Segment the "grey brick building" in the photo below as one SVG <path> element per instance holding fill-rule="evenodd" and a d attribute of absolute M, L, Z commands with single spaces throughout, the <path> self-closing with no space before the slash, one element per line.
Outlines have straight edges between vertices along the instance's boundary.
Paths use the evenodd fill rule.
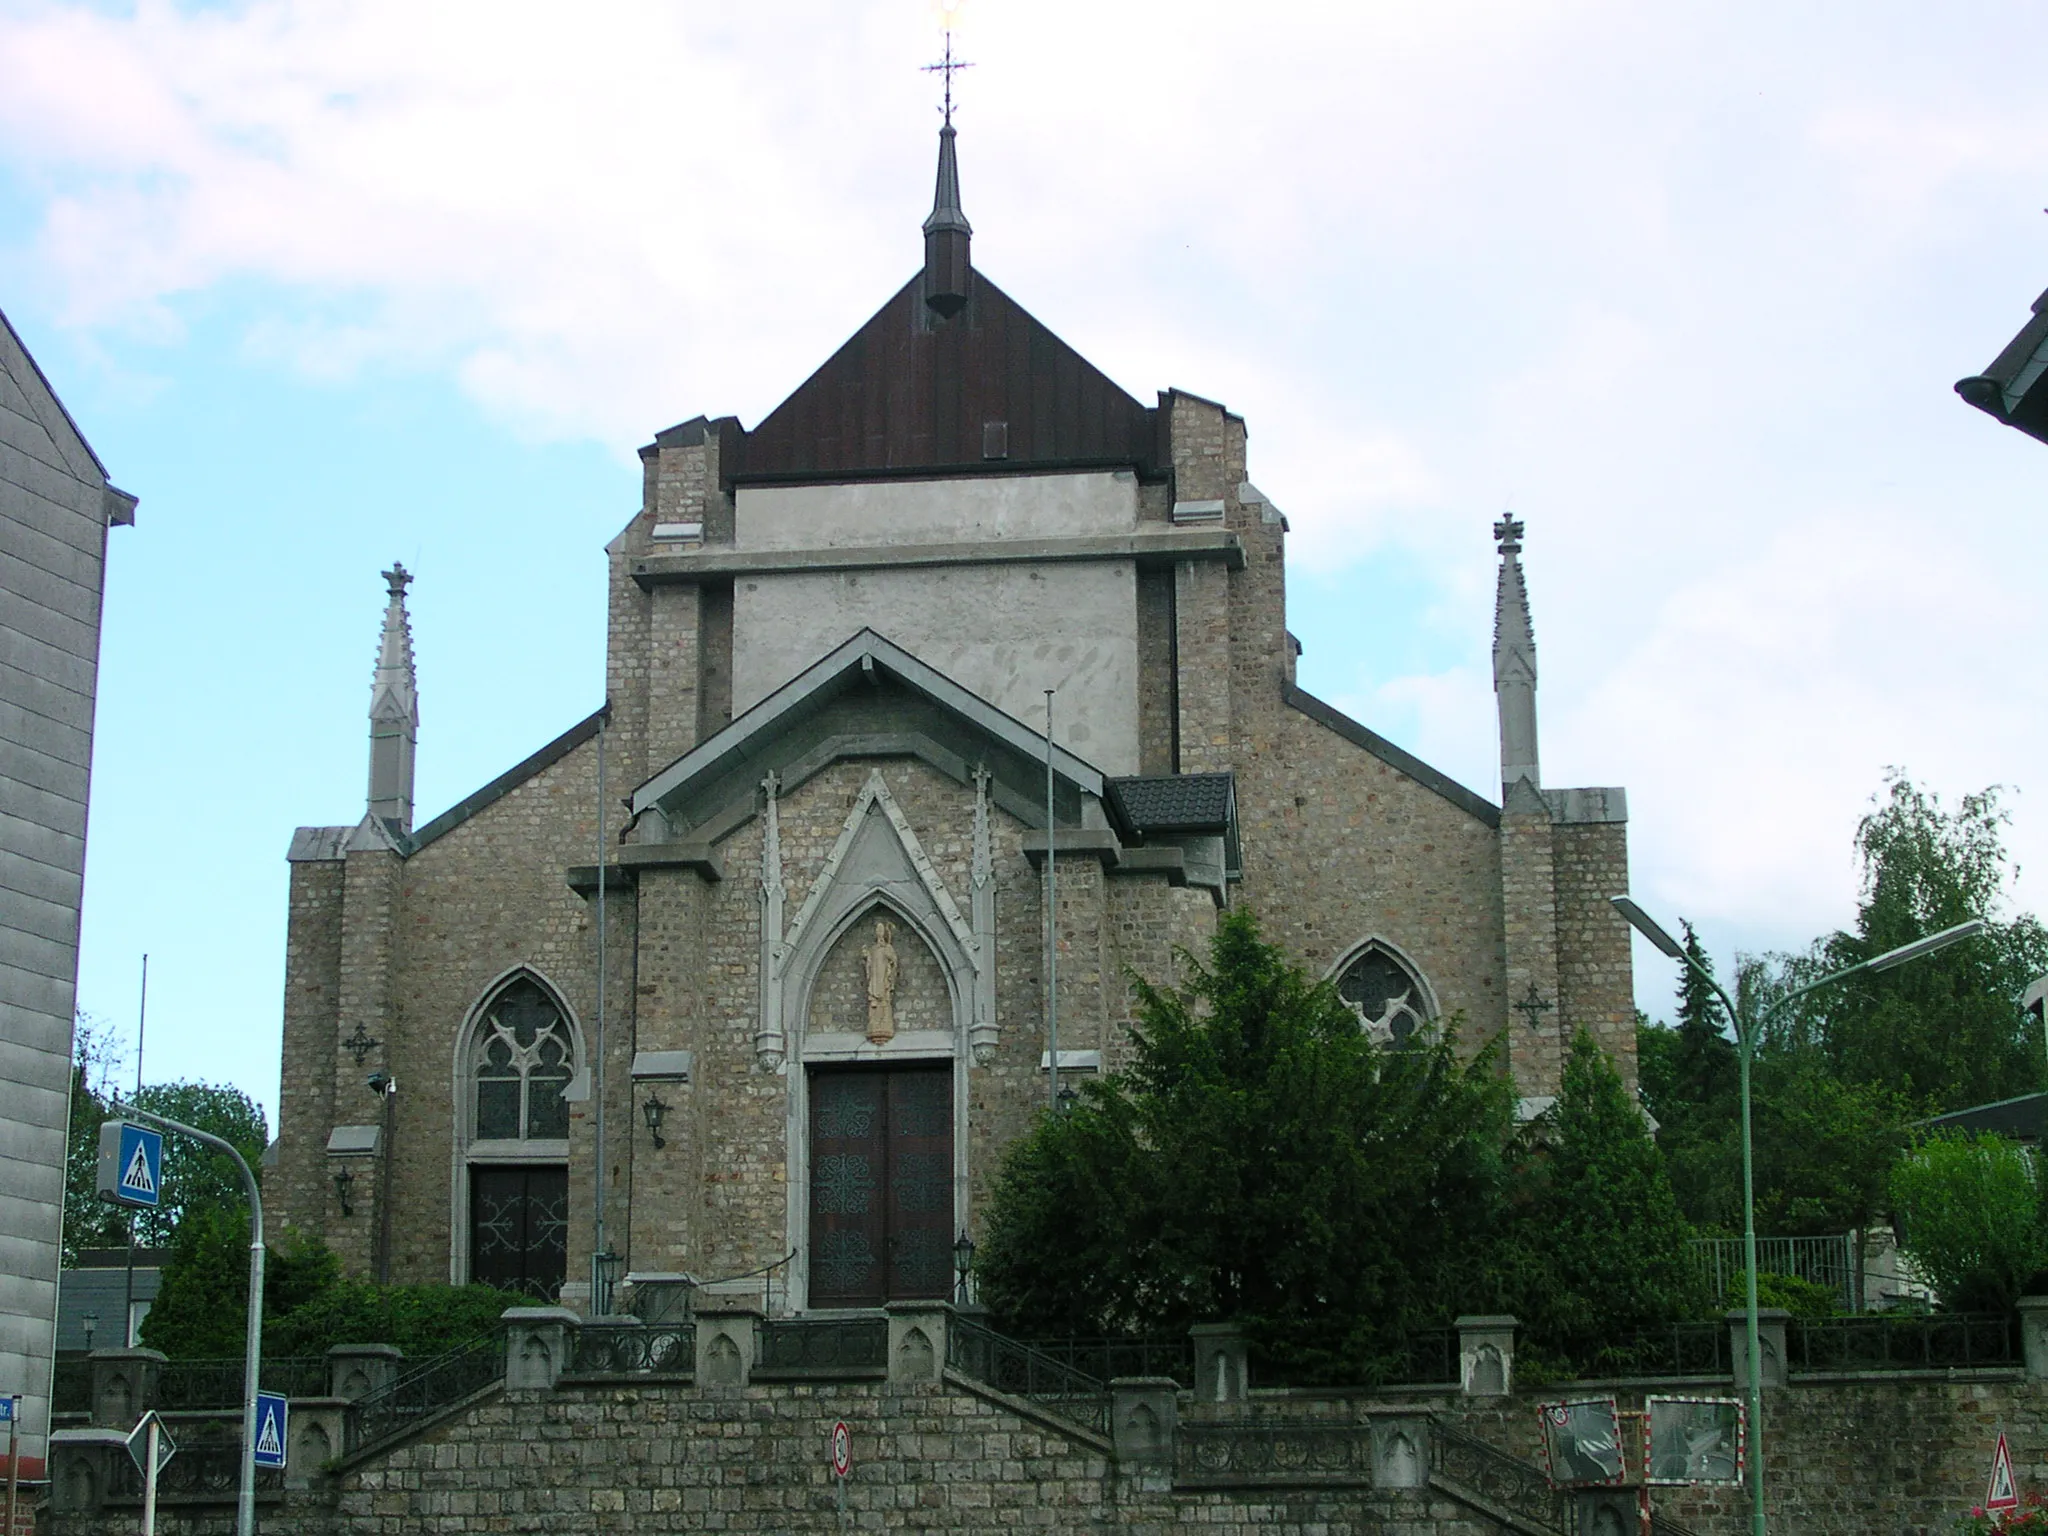
<path fill-rule="evenodd" d="M 108 528 L 132 523 L 136 498 L 117 490 L 7 319 L 0 313 L 0 1391 L 24 1394 L 23 1476 L 41 1476 L 54 1350 L 79 922 Z"/>
<path fill-rule="evenodd" d="M 1570 1031 L 1590 1029 L 1634 1076 L 1629 934 L 1605 899 L 1627 888 L 1622 792 L 1544 789 L 1537 756 L 1535 650 L 1514 519 L 1503 519 L 1496 659 L 1504 769 L 1500 803 L 1462 786 L 1298 688 L 1285 604 L 1285 517 L 1249 480 L 1244 423 L 1219 404 L 1179 390 L 1132 398 L 974 267 L 949 125 L 921 271 L 760 424 L 698 416 L 644 447 L 644 504 L 612 543 L 604 707 L 445 813 L 414 825 L 411 772 L 419 712 L 401 569 L 392 569 L 373 700 L 367 810 L 355 824 L 301 828 L 293 840 L 279 1163 L 266 1194 L 284 1220 L 324 1236 L 359 1270 L 398 1279 L 490 1279 L 588 1301 L 600 1251 L 628 1275 L 768 1276 L 775 1305 L 812 1310 L 942 1294 L 1001 1150 L 1047 1102 L 1050 1073 L 1113 1070 L 1129 1050 L 1127 970 L 1170 979 L 1177 946 L 1200 946 L 1225 904 L 1247 902 L 1300 960 L 1335 979 L 1367 1028 L 1389 1040 L 1454 1021 L 1470 1045 L 1503 1033 L 1523 1096 L 1553 1095 Z"/>

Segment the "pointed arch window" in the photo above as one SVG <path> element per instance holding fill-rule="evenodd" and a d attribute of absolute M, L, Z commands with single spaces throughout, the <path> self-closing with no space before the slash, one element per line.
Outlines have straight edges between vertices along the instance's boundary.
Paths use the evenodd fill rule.
<path fill-rule="evenodd" d="M 563 1094 L 574 1071 L 574 1049 L 568 1021 L 552 996 L 532 979 L 521 976 L 502 989 L 483 1013 L 474 1043 L 472 1061 L 474 1137 L 479 1140 L 560 1142 L 568 1136 L 568 1107 Z"/>
<path fill-rule="evenodd" d="M 1435 1010 L 1425 983 L 1402 958 L 1377 940 L 1366 944 L 1342 969 L 1337 979 L 1337 991 L 1357 1017 L 1363 1031 L 1378 1043 L 1399 1049 L 1422 1039 Z"/>

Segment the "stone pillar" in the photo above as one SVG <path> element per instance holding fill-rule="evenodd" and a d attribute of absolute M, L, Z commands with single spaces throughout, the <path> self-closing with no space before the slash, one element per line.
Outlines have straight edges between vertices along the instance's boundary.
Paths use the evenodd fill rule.
<path fill-rule="evenodd" d="M 1374 1489 L 1417 1488 L 1426 1486 L 1429 1474 L 1429 1420 L 1420 1417 L 1373 1419 L 1370 1429 Z"/>
<path fill-rule="evenodd" d="M 570 1364 L 576 1332 L 582 1320 L 572 1310 L 561 1307 L 512 1307 L 500 1315 L 506 1330 L 506 1390 L 551 1390 Z"/>
<path fill-rule="evenodd" d="M 2048 1379 L 2048 1296 L 2022 1296 L 2018 1302 L 2027 1377 L 2036 1380 Z"/>
<path fill-rule="evenodd" d="M 387 1209 L 398 1108 L 366 1085 L 375 1072 L 394 1083 L 401 1043 L 394 1040 L 391 988 L 394 934 L 403 881 L 403 861 L 383 830 L 366 821 L 352 833 L 345 859 L 342 924 L 336 972 L 338 999 L 329 1067 L 333 1080 L 333 1112 L 338 1122 L 376 1125 L 375 1151 L 352 1165 L 356 1178 L 349 1198 L 354 1215 L 343 1219 L 334 1203 L 324 1235 L 346 1272 L 353 1278 L 396 1278 L 392 1234 L 397 1229 Z M 358 1061 L 356 1052 L 340 1048 L 357 1033 L 378 1043 Z M 407 1093 L 424 1086 L 407 1082 L 397 1086 Z"/>
<path fill-rule="evenodd" d="M 334 1345 L 327 1351 L 329 1395 L 349 1402 L 358 1401 L 388 1387 L 397 1377 L 403 1358 L 402 1352 L 397 1346 L 381 1343 Z"/>
<path fill-rule="evenodd" d="M 758 1356 L 758 1331 L 765 1316 L 759 1306 L 736 1303 L 724 1298 L 699 1297 L 696 1314 L 696 1358 L 695 1381 L 700 1390 L 707 1387 L 737 1387 L 747 1385 Z"/>
<path fill-rule="evenodd" d="M 889 1336 L 888 1351 L 888 1379 L 891 1384 L 924 1383 L 940 1381 L 947 1361 L 947 1333 L 952 1310 L 947 1302 L 932 1300 L 914 1300 L 887 1302 Z"/>
<path fill-rule="evenodd" d="M 161 1370 L 167 1357 L 159 1351 L 144 1348 L 96 1350 L 90 1355 L 92 1384 L 91 1423 L 94 1428 L 128 1431 L 138 1422 L 142 1414 L 156 1404 Z"/>
<path fill-rule="evenodd" d="M 1536 790 L 1524 779 L 1507 788 L 1499 829 L 1506 987 L 1505 1014 L 1509 1065 L 1517 1093 L 1524 1099 L 1553 1097 L 1560 1091 L 1564 1040 L 1558 979 L 1554 828 L 1548 807 Z"/>
<path fill-rule="evenodd" d="M 1234 1323 L 1196 1324 L 1190 1330 L 1195 1355 L 1194 1400 L 1200 1403 L 1241 1403 L 1247 1400 L 1249 1391 L 1248 1346 L 1240 1326 Z"/>
<path fill-rule="evenodd" d="M 123 1462 L 128 1462 L 125 1431 L 104 1428 L 66 1429 L 53 1430 L 48 1439 L 48 1466 L 50 1507 L 58 1515 L 88 1515 L 100 1510 Z"/>
<path fill-rule="evenodd" d="M 1112 1408 L 1112 1436 L 1116 1459 L 1121 1466 L 1158 1468 L 1170 1472 L 1174 1461 L 1178 1414 L 1178 1383 L 1171 1377 L 1121 1377 L 1111 1380 Z"/>
<path fill-rule="evenodd" d="M 1790 1313 L 1784 1309 L 1764 1307 L 1759 1309 L 1759 1342 L 1762 1359 L 1761 1385 L 1766 1389 L 1784 1387 L 1787 1379 L 1786 1334 Z M 1737 1388 L 1747 1388 L 1748 1380 L 1746 1309 L 1730 1309 L 1726 1315 L 1730 1330 L 1734 1382 Z"/>
<path fill-rule="evenodd" d="M 325 1464 L 346 1451 L 346 1419 L 350 1404 L 348 1398 L 331 1397 L 295 1398 L 290 1403 L 285 1484 L 287 1488 L 307 1488 L 319 1477 Z"/>
<path fill-rule="evenodd" d="M 1512 1394 L 1515 1336 L 1518 1320 L 1510 1315 L 1465 1315 L 1455 1319 L 1460 1341 L 1460 1388 L 1464 1395 L 1471 1397 L 1500 1397 Z"/>

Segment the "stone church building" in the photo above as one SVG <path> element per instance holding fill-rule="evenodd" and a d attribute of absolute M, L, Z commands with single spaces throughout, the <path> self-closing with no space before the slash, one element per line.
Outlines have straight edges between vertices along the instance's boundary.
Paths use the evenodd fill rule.
<path fill-rule="evenodd" d="M 355 1271 L 397 1281 L 492 1281 L 602 1310 L 613 1279 L 751 1277 L 778 1310 L 830 1309 L 945 1295 L 1000 1154 L 1061 1089 L 1127 1059 L 1131 973 L 1171 980 L 1178 946 L 1199 951 L 1223 907 L 1245 903 L 1301 963 L 1333 978 L 1367 1029 L 1389 1042 L 1454 1020 L 1468 1047 L 1499 1035 L 1525 1102 L 1555 1094 L 1565 1042 L 1583 1026 L 1634 1076 L 1629 931 L 1606 901 L 1628 884 L 1622 791 L 1543 788 L 1537 761 L 1535 654 L 1514 519 L 1502 519 L 1495 666 L 1505 766 L 1496 805 L 1298 688 L 1286 612 L 1284 516 L 1248 478 L 1245 422 L 1212 400 L 1170 389 L 1149 403 L 1127 394 L 973 266 L 949 124 L 919 271 L 765 420 L 695 417 L 644 446 L 644 503 L 610 545 L 606 706 L 440 815 L 415 825 L 412 788 L 418 705 L 402 568 L 393 567 L 373 692 L 368 808 L 356 824 L 300 828 L 292 842 L 280 1140 L 266 1194 L 282 1222 L 325 1238 Z"/>

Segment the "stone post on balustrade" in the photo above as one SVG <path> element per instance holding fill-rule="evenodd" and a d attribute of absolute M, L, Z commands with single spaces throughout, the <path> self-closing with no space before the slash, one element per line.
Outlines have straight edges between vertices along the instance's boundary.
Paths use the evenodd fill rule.
<path fill-rule="evenodd" d="M 289 1405 L 289 1435 L 286 1448 L 285 1485 L 289 1490 L 309 1487 L 318 1479 L 326 1463 L 346 1452 L 347 1416 L 351 1400 L 342 1397 L 326 1396 L 311 1398 L 292 1398 Z"/>
<path fill-rule="evenodd" d="M 2048 1379 L 2048 1296 L 2023 1296 L 2018 1301 L 2026 1374 L 2032 1380 Z"/>
<path fill-rule="evenodd" d="M 350 1402 L 360 1401 L 387 1388 L 396 1380 L 402 1366 L 403 1352 L 397 1346 L 386 1343 L 337 1344 L 327 1349 L 328 1396 Z"/>
<path fill-rule="evenodd" d="M 1456 1319 L 1460 1350 L 1459 1371 L 1460 1390 L 1466 1397 L 1491 1398 L 1512 1395 L 1515 1342 L 1518 1319 L 1511 1315 L 1464 1315 Z"/>
<path fill-rule="evenodd" d="M 1787 1325 L 1792 1314 L 1781 1308 L 1758 1308 L 1759 1342 L 1762 1359 L 1761 1386 L 1766 1389 L 1783 1388 L 1787 1379 Z M 1746 1310 L 1732 1309 L 1726 1313 L 1730 1334 L 1734 1385 L 1741 1390 L 1749 1385 Z"/>
<path fill-rule="evenodd" d="M 1194 1400 L 1200 1404 L 1241 1404 L 1249 1398 L 1248 1346 L 1241 1326 L 1235 1323 L 1196 1324 L 1189 1329 L 1194 1348 Z"/>
<path fill-rule="evenodd" d="M 569 1369 L 577 1331 L 582 1321 L 573 1310 L 559 1306 L 507 1308 L 500 1317 L 506 1331 L 505 1386 L 507 1391 L 552 1390 L 561 1376 Z"/>
<path fill-rule="evenodd" d="M 162 1370 L 167 1358 L 161 1351 L 139 1348 L 97 1350 L 91 1353 L 91 1423 L 93 1428 L 131 1430 L 144 1412 L 156 1405 Z"/>
<path fill-rule="evenodd" d="M 891 1385 L 937 1382 L 941 1379 L 948 1357 L 948 1332 L 953 1310 L 949 1303 L 938 1300 L 889 1301 L 885 1308 L 888 1315 L 888 1379 Z"/>
<path fill-rule="evenodd" d="M 709 1387 L 740 1387 L 748 1384 L 759 1357 L 759 1342 L 764 1313 L 758 1300 L 699 1294 L 695 1306 L 696 1346 L 695 1383 L 700 1390 Z"/>
<path fill-rule="evenodd" d="M 1119 1471 L 1138 1475 L 1165 1488 L 1171 1484 L 1178 1427 L 1178 1384 L 1172 1377 L 1121 1377 L 1111 1380 L 1111 1435 Z"/>

